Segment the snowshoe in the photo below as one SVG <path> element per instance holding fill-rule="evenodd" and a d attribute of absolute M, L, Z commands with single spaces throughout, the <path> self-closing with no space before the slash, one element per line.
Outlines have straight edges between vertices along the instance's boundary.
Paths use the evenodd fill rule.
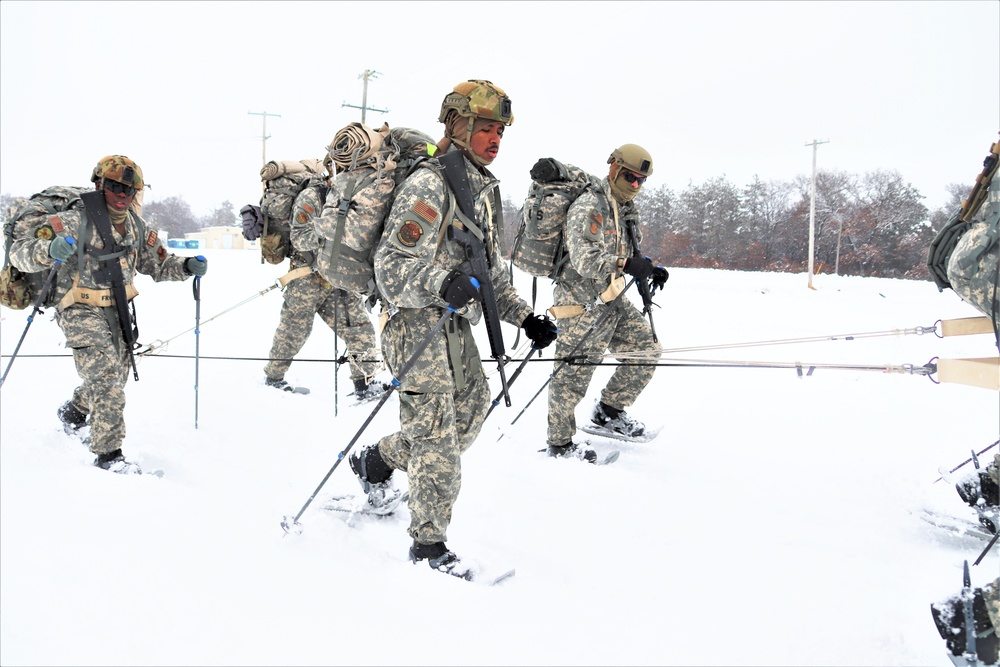
<path fill-rule="evenodd" d="M 965 615 L 964 595 L 972 595 L 973 626 L 975 635 L 975 646 L 976 656 L 982 665 L 996 665 L 1000 659 L 1000 650 L 996 630 L 992 625 L 987 610 L 982 588 L 968 590 L 942 602 L 931 604 L 931 610 L 933 619 L 940 635 L 945 641 L 954 665 L 978 664 L 965 661 L 967 655 L 967 623 Z"/>
<path fill-rule="evenodd" d="M 615 449 L 602 457 L 593 448 L 589 447 L 589 443 L 578 444 L 571 442 L 562 446 L 548 446 L 546 449 L 538 451 L 548 454 L 548 456 L 558 458 L 573 458 L 597 465 L 604 465 L 612 463 L 618 459 L 620 452 Z"/>
<path fill-rule="evenodd" d="M 120 448 L 112 452 L 98 455 L 94 462 L 95 466 L 102 469 L 119 474 L 142 474 L 141 468 L 136 463 L 127 461 L 124 457 Z"/>
<path fill-rule="evenodd" d="M 57 414 L 67 435 L 77 435 L 79 431 L 87 425 L 87 415 L 83 413 L 70 401 L 66 401 L 57 409 Z"/>
<path fill-rule="evenodd" d="M 354 400 L 355 404 L 363 404 L 381 398 L 384 392 L 388 390 L 390 386 L 374 381 L 368 384 L 363 379 L 354 381 L 355 390 L 347 395 Z"/>
<path fill-rule="evenodd" d="M 274 379 L 267 377 L 265 379 L 265 385 L 271 387 L 291 393 L 304 394 L 310 394 L 310 389 L 303 387 L 299 387 L 293 386 L 283 379 Z"/>
<path fill-rule="evenodd" d="M 648 442 L 655 438 L 661 429 L 648 429 L 643 423 L 627 414 L 624 410 L 617 410 L 597 401 L 590 422 L 577 427 L 583 432 L 600 437 L 638 443 Z"/>

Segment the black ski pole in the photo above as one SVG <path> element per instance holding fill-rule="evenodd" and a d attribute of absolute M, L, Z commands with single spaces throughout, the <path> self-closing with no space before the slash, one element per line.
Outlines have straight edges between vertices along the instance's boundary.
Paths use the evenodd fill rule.
<path fill-rule="evenodd" d="M 990 449 L 1000 444 L 1000 440 L 996 440 L 990 445 L 978 452 L 973 452 L 973 456 L 967 459 L 954 468 L 950 470 L 948 474 L 954 473 L 965 465 L 973 461 L 975 457 L 981 455 Z M 944 475 L 935 480 L 934 484 L 944 479 Z"/>
<path fill-rule="evenodd" d="M 634 277 L 617 296 L 608 304 L 608 307 L 594 323 L 564 359 L 571 359 L 578 349 L 582 346 L 585 341 L 612 313 L 616 311 L 621 300 L 629 288 L 635 283 Z M 547 379 L 535 394 L 521 410 L 510 424 L 514 425 L 532 403 L 548 385 L 556 374 L 569 362 L 564 360 L 560 362 Z M 498 440 L 503 438 L 503 432 Z"/>
<path fill-rule="evenodd" d="M 201 276 L 195 276 L 193 283 L 193 294 L 196 305 L 195 324 L 194 332 L 195 336 L 195 383 L 194 387 L 195 393 L 195 403 L 194 424 L 196 431 L 198 427 L 199 382 L 199 356 L 200 334 L 200 282 Z M 201 261 L 204 261 L 204 257 L 200 255 L 196 258 Z"/>
<path fill-rule="evenodd" d="M 537 351 L 541 356 L 541 349 L 532 346 L 525 358 L 521 362 L 515 371 L 509 379 L 507 383 L 507 387 L 508 389 L 514 382 L 527 364 L 533 354 Z M 500 393 L 494 398 L 484 418 L 484 420 L 489 417 L 494 408 L 498 406 L 500 402 L 500 399 L 504 397 L 504 393 L 502 389 Z"/>
<path fill-rule="evenodd" d="M 1 389 L 21 346 L 34 319 L 35 315 L 39 314 L 42 310 L 41 304 L 45 298 L 48 292 L 62 262 L 62 260 L 55 260 L 55 263 L 50 270 L 47 276 L 42 288 L 33 305 L 33 308 L 27 319 L 27 324 L 22 334 L 3 374 L 0 378 L 0 387 Z M 73 237 L 67 237 L 66 240 L 71 245 L 75 244 Z"/>
<path fill-rule="evenodd" d="M 280 525 L 286 533 L 291 532 L 294 526 L 299 526 L 298 521 L 333 473 L 386 402 L 391 394 L 401 386 L 401 381 L 415 363 L 434 337 L 442 328 L 455 310 L 448 308 L 400 371 L 397 377 L 393 378 L 388 389 L 384 391 L 380 400 L 357 432 L 347 445 L 338 455 L 336 461 L 300 510 L 294 517 L 285 516 Z"/>

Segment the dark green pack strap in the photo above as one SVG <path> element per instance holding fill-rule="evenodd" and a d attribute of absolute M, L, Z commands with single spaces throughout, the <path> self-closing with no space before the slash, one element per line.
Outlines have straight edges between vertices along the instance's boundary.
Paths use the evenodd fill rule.
<path fill-rule="evenodd" d="M 88 216 L 92 221 L 104 244 L 107 254 L 97 256 L 108 258 L 100 261 L 100 271 L 102 279 L 110 282 L 117 318 L 124 344 L 129 354 L 130 361 L 135 381 L 139 380 L 133 352 L 138 338 L 138 332 L 133 305 L 130 314 L 121 265 L 119 258 L 129 249 L 119 246 L 115 241 L 103 192 L 97 190 L 80 195 Z M 86 239 L 81 239 L 81 245 L 86 244 Z"/>

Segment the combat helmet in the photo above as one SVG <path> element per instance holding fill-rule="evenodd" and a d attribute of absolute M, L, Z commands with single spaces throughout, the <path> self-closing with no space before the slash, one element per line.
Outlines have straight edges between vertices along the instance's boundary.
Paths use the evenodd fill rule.
<path fill-rule="evenodd" d="M 650 176 L 653 172 L 652 163 L 652 158 L 648 152 L 643 148 L 635 144 L 624 144 L 612 152 L 608 159 L 607 163 L 610 164 L 614 163 L 624 167 L 629 170 L 646 177 Z"/>
<path fill-rule="evenodd" d="M 91 181 L 103 185 L 104 180 L 109 180 L 133 187 L 137 190 L 142 190 L 144 183 L 141 169 L 134 161 L 124 155 L 110 155 L 101 158 L 93 170 Z"/>
<path fill-rule="evenodd" d="M 477 119 L 500 122 L 507 126 L 511 125 L 514 119 L 511 109 L 511 100 L 501 88 L 486 80 L 470 80 L 457 84 L 454 88 L 443 100 L 438 120 L 446 125 L 446 134 L 453 142 L 467 151 L 470 147 L 474 126 Z M 463 134 L 458 118 L 467 118 Z M 483 161 L 475 155 L 469 155 L 477 164 L 484 165 Z"/>

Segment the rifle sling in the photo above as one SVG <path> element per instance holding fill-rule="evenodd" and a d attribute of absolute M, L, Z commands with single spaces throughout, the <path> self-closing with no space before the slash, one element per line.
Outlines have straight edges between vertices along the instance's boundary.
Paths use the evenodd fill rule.
<path fill-rule="evenodd" d="M 138 380 L 137 372 L 132 352 L 138 337 L 138 330 L 133 316 L 129 312 L 129 303 L 127 299 L 120 259 L 126 250 L 115 242 L 111 227 L 111 222 L 102 191 L 97 190 L 80 195 L 89 217 L 102 240 L 106 254 L 98 256 L 103 276 L 110 282 L 117 318 L 124 344 L 128 350 L 136 380 Z"/>

